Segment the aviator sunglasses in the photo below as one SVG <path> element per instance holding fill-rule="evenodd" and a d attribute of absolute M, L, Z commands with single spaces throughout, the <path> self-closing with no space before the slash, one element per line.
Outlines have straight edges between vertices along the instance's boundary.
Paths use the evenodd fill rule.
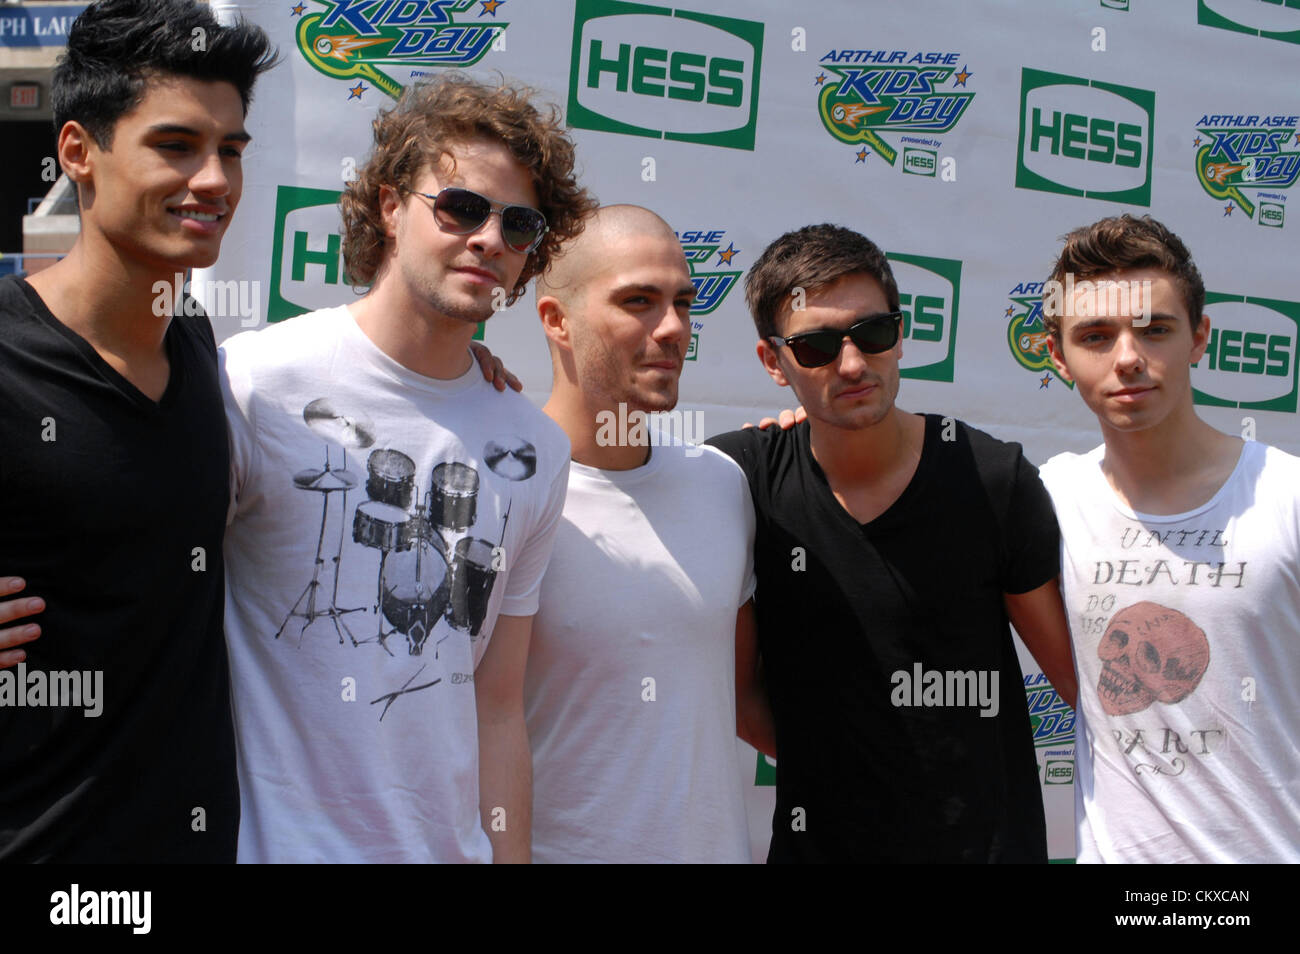
<path fill-rule="evenodd" d="M 848 336 L 863 354 L 880 354 L 894 347 L 898 339 L 899 329 L 898 321 L 902 316 L 901 310 L 869 316 L 857 322 L 846 330 L 823 329 L 800 333 L 789 337 L 770 336 L 769 341 L 774 345 L 784 344 L 789 347 L 797 363 L 806 368 L 822 367 L 835 360 L 841 351 L 843 339 Z"/>
<path fill-rule="evenodd" d="M 533 252 L 541 242 L 548 230 L 545 218 L 538 210 L 525 206 L 495 203 L 480 194 L 458 187 L 443 188 L 437 195 L 411 191 L 416 195 L 432 200 L 436 224 L 445 232 L 461 235 L 475 232 L 485 223 L 493 212 L 500 214 L 503 239 L 506 245 L 516 252 L 527 254 Z"/>

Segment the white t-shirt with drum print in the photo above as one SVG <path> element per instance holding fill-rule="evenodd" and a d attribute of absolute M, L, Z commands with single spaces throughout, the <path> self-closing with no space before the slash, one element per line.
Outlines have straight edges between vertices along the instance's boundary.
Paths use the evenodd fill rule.
<path fill-rule="evenodd" d="M 240 862 L 340 861 L 425 862 L 491 861 L 491 848 L 479 818 L 477 721 L 473 678 L 499 614 L 534 615 L 566 491 L 570 445 L 562 431 L 523 396 L 496 392 L 476 367 L 450 382 L 422 377 L 391 360 L 363 334 L 345 307 L 307 314 L 225 342 L 221 359 L 232 443 L 232 521 L 226 534 L 227 611 L 242 806 Z"/>
<path fill-rule="evenodd" d="M 1079 677 L 1076 812 L 1079 862 L 1299 862 L 1300 853 L 1300 459 L 1263 444 L 1247 442 L 1232 475 L 1208 503 L 1175 516 L 1140 514 L 1122 504 L 1101 472 L 1104 445 L 1085 455 L 1061 454 L 1039 471 L 1055 505 L 1062 537 L 1062 584 Z"/>

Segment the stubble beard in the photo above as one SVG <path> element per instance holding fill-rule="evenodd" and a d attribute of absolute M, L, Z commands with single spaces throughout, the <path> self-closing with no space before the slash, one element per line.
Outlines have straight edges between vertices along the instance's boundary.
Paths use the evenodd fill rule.
<path fill-rule="evenodd" d="M 635 386 L 632 378 L 644 357 L 644 351 L 639 351 L 629 365 L 625 365 L 603 344 L 586 350 L 578 362 L 578 382 L 582 391 L 595 399 L 602 408 L 617 409 L 619 404 L 625 404 L 629 411 L 642 411 L 648 414 L 671 410 L 677 405 L 677 383 L 674 382 L 670 392 L 666 390 L 649 391 Z"/>

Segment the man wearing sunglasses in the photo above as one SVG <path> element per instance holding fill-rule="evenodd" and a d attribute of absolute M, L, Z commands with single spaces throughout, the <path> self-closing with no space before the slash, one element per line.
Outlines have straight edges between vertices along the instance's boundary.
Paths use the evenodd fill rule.
<path fill-rule="evenodd" d="M 408 90 L 396 106 L 376 119 L 373 154 L 342 197 L 345 261 L 352 280 L 371 284 L 363 299 L 235 337 L 222 348 L 232 440 L 233 506 L 226 542 L 229 593 L 227 622 L 244 811 L 239 844 L 240 861 L 521 861 L 529 859 L 531 771 L 521 692 L 533 616 L 565 495 L 570 445 L 561 430 L 519 394 L 498 394 L 475 371 L 468 347 L 478 325 L 520 295 L 594 204 L 573 178 L 573 149 L 555 115 L 541 115 L 523 91 L 452 76 Z"/>
<path fill-rule="evenodd" d="M 1074 703 L 1073 667 L 1057 583 L 1058 536 L 1049 498 L 1018 445 L 1002 443 L 950 417 L 910 414 L 898 408 L 901 315 L 898 290 L 884 253 L 863 236 L 844 228 L 821 224 L 784 235 L 765 250 L 747 275 L 747 298 L 759 335 L 757 354 L 774 381 L 794 389 L 809 418 L 790 431 L 746 429 L 713 439 L 746 471 L 757 516 L 757 665 L 738 673 L 738 697 L 757 679 L 765 682 L 775 726 L 775 752 L 762 725 L 741 725 L 743 735 L 778 758 L 777 799 L 769 861 L 1045 862 L 1045 825 L 1028 716 L 1009 620 L 1067 701 Z"/>

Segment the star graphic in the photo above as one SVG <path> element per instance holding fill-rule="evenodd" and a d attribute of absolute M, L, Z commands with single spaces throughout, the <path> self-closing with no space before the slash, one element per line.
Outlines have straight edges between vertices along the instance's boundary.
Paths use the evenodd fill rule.
<path fill-rule="evenodd" d="M 1225 206 L 1224 211 L 1224 217 L 1229 217 L 1233 210 L 1233 206 L 1231 202 Z"/>
<path fill-rule="evenodd" d="M 305 10 L 305 6 L 303 3 L 299 3 L 291 8 L 291 15 L 296 16 L 301 16 Z"/>
<path fill-rule="evenodd" d="M 1013 306 L 1008 306 L 1004 315 L 1008 318 L 1012 317 L 1014 310 Z"/>
<path fill-rule="evenodd" d="M 1300 146 L 1300 133 L 1297 133 L 1295 137 L 1296 139 L 1296 144 Z"/>
<path fill-rule="evenodd" d="M 860 151 L 856 153 L 856 158 L 855 163 L 865 163 L 869 154 L 866 148 L 864 146 Z"/>
<path fill-rule="evenodd" d="M 955 74 L 954 79 L 954 87 L 966 87 L 967 81 L 973 73 L 967 70 L 967 68 L 964 64 L 961 71 Z"/>
<path fill-rule="evenodd" d="M 729 266 L 732 264 L 732 259 L 740 250 L 734 248 L 734 243 L 730 243 L 726 250 L 718 252 L 719 258 L 718 265 L 725 264 Z"/>
<path fill-rule="evenodd" d="M 1047 389 L 1050 383 L 1051 379 L 1051 374 L 1046 372 L 1040 380 L 1040 389 Z"/>
<path fill-rule="evenodd" d="M 364 87 L 362 82 L 359 80 L 355 87 L 349 88 L 349 100 L 354 99 L 352 98 L 360 99 L 363 92 L 367 91 L 369 87 Z"/>
<path fill-rule="evenodd" d="M 1199 147 L 1202 141 L 1201 137 L 1197 136 L 1194 140 L 1194 147 Z"/>
<path fill-rule="evenodd" d="M 826 74 L 823 72 L 816 77 L 814 81 L 816 85 L 822 85 L 827 78 Z"/>
<path fill-rule="evenodd" d="M 495 17 L 497 10 L 506 0 L 480 0 L 483 8 L 479 15 L 480 17 L 486 13 Z"/>

